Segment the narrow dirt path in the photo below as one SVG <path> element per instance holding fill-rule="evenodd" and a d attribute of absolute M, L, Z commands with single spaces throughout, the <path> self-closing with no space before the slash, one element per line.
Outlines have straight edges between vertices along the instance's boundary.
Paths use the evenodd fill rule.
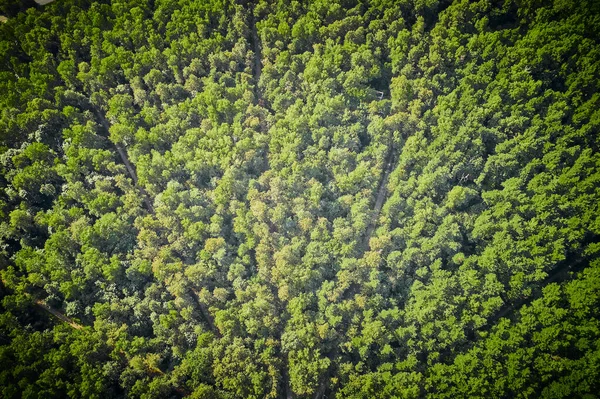
<path fill-rule="evenodd" d="M 377 191 L 375 204 L 373 210 L 373 214 L 359 248 L 362 254 L 370 249 L 369 241 L 377 225 L 380 213 L 388 194 L 387 187 L 388 180 L 391 173 L 395 169 L 396 161 L 394 152 L 395 150 L 393 144 L 390 144 L 390 148 L 386 157 L 385 165 L 385 170 L 380 180 Z"/>
<path fill-rule="evenodd" d="M 388 194 L 387 185 L 390 175 L 396 166 L 397 160 L 395 154 L 395 146 L 390 142 L 390 147 L 386 156 L 385 163 L 385 169 L 380 179 L 377 189 L 375 203 L 373 209 L 373 213 L 367 229 L 359 245 L 360 256 L 364 256 L 365 252 L 369 250 L 369 241 L 377 225 L 380 213 Z M 361 284 L 357 283 L 352 283 L 347 289 L 344 294 L 344 298 L 352 298 L 361 289 Z M 322 381 L 314 396 L 315 399 L 322 399 L 326 394 L 328 385 L 327 380 Z M 338 347 L 331 356 L 333 358 L 337 357 Z"/>
<path fill-rule="evenodd" d="M 73 328 L 78 330 L 83 329 L 83 326 L 75 322 L 71 319 L 60 312 L 52 308 L 45 303 L 41 300 L 38 299 L 33 302 L 38 306 L 47 312 L 50 313 L 62 321 L 68 324 Z"/>
<path fill-rule="evenodd" d="M 378 189 L 375 205 L 373 211 L 373 215 L 368 227 L 365 233 L 361 247 L 364 248 L 365 251 L 370 249 L 369 242 L 372 235 L 374 231 L 377 226 L 377 221 L 379 217 L 381 210 L 387 196 L 387 185 L 389 178 L 389 176 L 392 170 L 392 166 L 389 164 L 385 171 Z"/>
<path fill-rule="evenodd" d="M 77 323 L 62 313 L 54 309 L 48 305 L 42 300 L 38 299 L 34 299 L 31 294 L 25 293 L 24 292 L 24 296 L 32 300 L 34 304 L 42 309 L 47 312 L 53 315 L 60 320 L 66 323 L 75 329 L 80 330 L 84 328 L 84 326 Z M 7 283 L 5 280 L 1 280 L 2 284 L 6 287 Z"/>

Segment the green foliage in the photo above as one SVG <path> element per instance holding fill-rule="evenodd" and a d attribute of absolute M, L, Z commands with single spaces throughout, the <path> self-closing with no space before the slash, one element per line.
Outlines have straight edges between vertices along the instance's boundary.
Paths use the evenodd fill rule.
<path fill-rule="evenodd" d="M 515 2 L 428 0 L 353 0 L 327 1 L 59 0 L 46 5 L 6 0 L 0 6 L 6 21 L 0 23 L 0 381 L 4 398 L 246 398 L 591 397 L 600 391 L 600 260 L 600 161 L 598 132 L 600 128 L 600 10 L 596 1 Z"/>

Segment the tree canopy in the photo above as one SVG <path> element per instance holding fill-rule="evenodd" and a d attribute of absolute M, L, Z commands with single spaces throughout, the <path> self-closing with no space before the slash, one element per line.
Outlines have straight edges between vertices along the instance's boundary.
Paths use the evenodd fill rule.
<path fill-rule="evenodd" d="M 0 0 L 0 317 L 0 382 L 2 398 L 461 398 L 505 397 L 592 398 L 600 392 L 600 5 L 598 1 L 476 0 L 58 0 L 42 6 L 32 1 Z"/>

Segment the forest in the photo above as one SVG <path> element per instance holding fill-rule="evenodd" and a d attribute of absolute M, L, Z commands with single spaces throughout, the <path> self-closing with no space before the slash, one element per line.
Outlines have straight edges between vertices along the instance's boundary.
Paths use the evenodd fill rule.
<path fill-rule="evenodd" d="M 299 398 L 596 398 L 600 389 L 600 1 L 587 0 L 58 0 L 42 5 L 30 0 L 0 0 L 0 390 L 2 398 L 170 399 Z"/>

